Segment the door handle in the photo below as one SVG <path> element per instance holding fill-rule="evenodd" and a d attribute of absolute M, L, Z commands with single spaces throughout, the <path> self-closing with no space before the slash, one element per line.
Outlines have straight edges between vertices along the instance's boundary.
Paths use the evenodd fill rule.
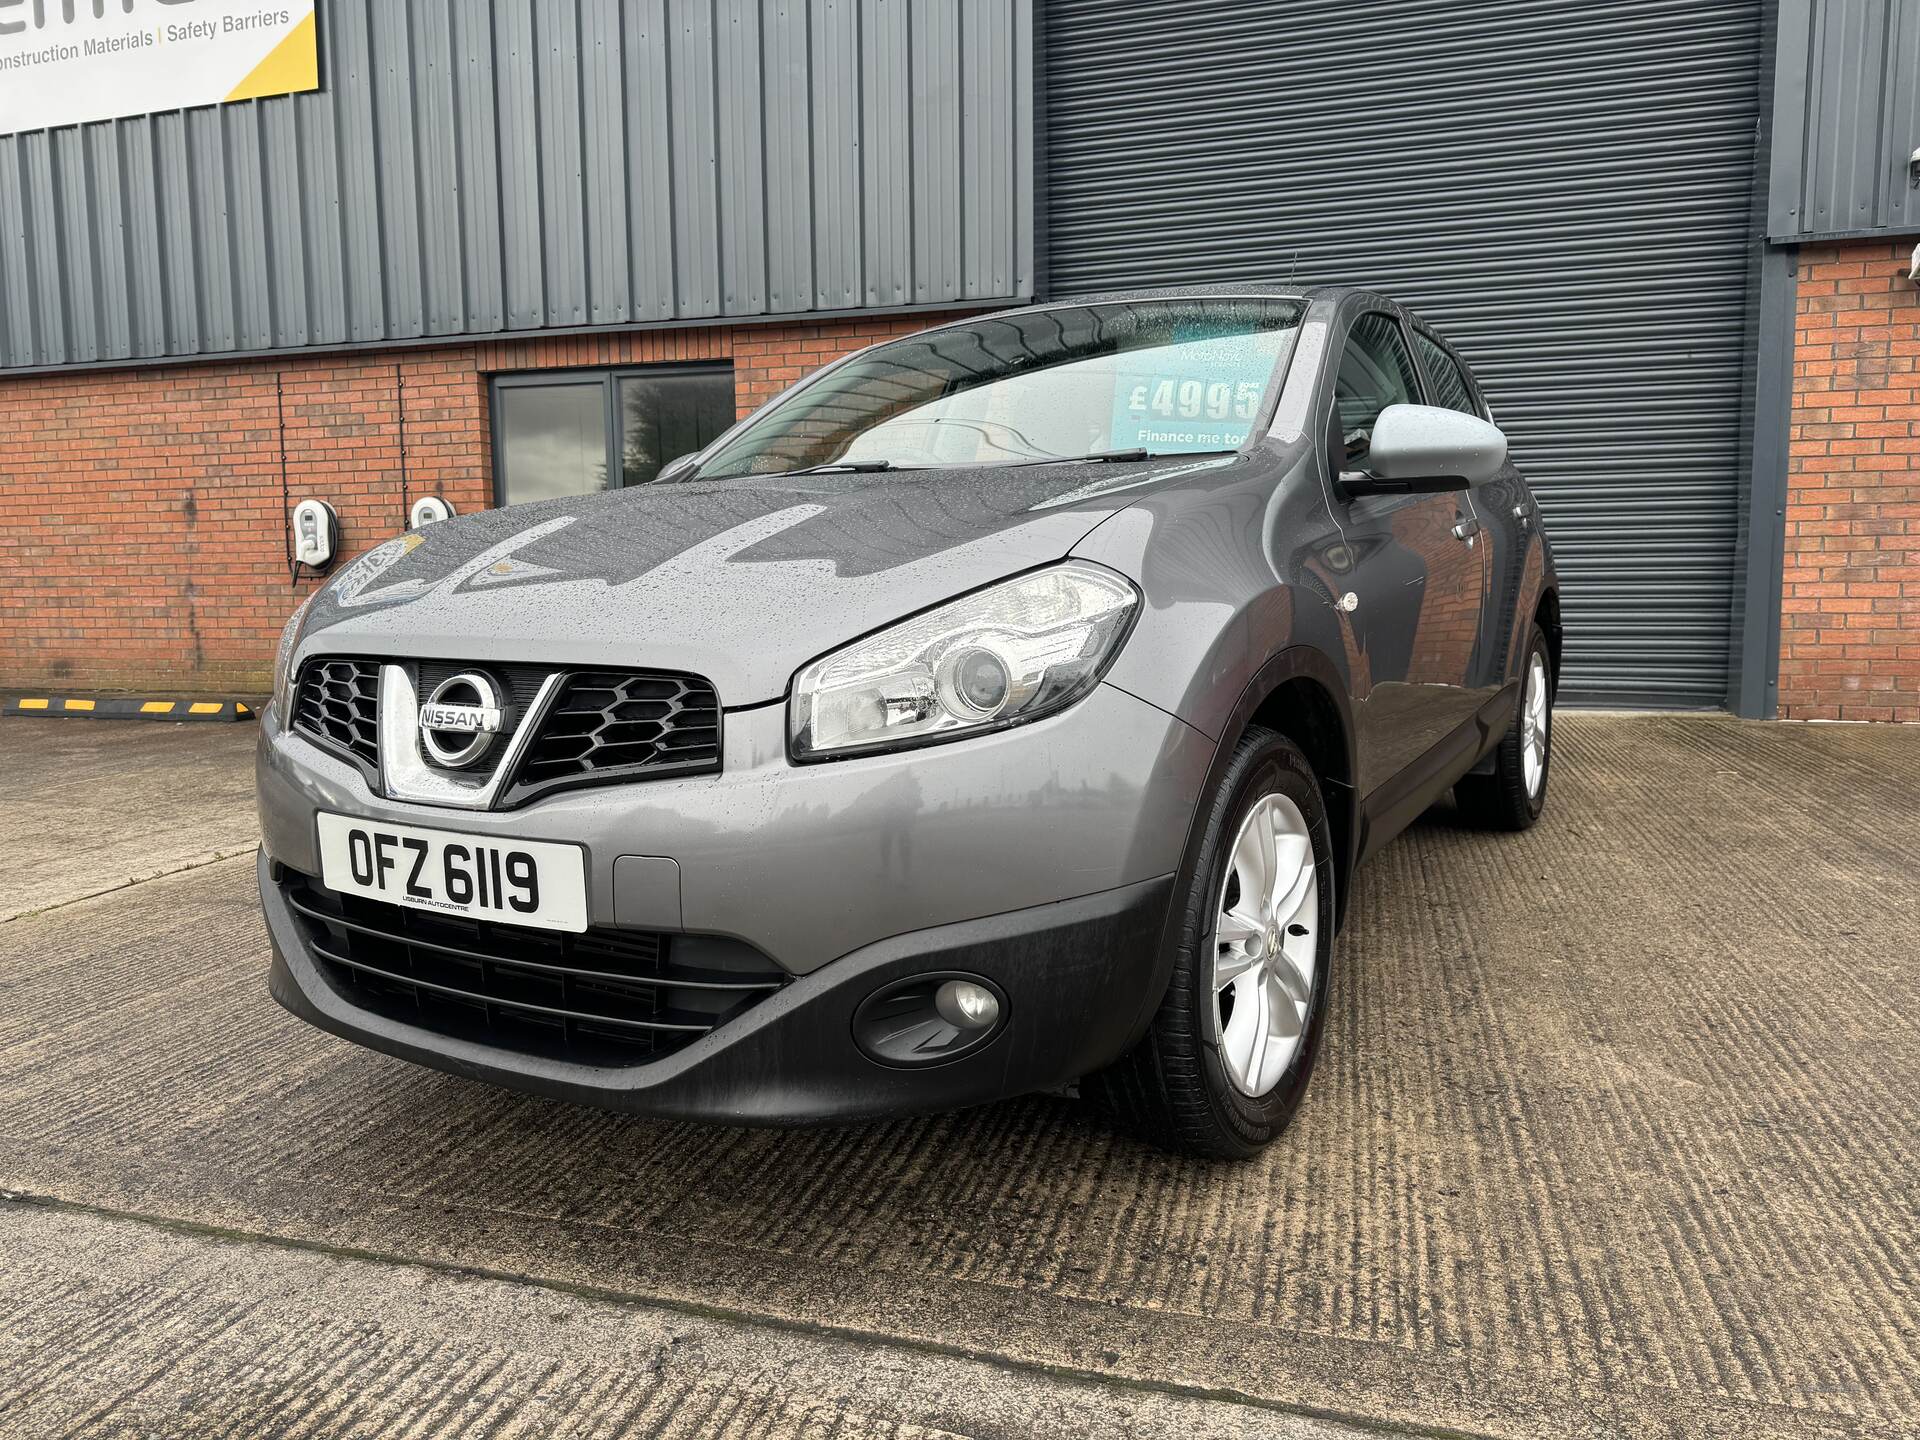
<path fill-rule="evenodd" d="M 1458 539 L 1465 540 L 1471 545 L 1482 527 L 1480 521 L 1476 518 L 1466 518 L 1461 520 L 1452 527 L 1452 534 Z"/>

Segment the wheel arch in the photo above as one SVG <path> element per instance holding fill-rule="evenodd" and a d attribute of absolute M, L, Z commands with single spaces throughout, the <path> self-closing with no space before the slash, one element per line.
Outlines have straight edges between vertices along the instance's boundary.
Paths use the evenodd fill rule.
<path fill-rule="evenodd" d="M 1333 660 L 1317 647 L 1297 644 L 1275 653 L 1248 681 L 1220 729 L 1204 792 L 1210 794 L 1242 736 L 1251 725 L 1259 724 L 1286 736 L 1304 751 L 1319 778 L 1336 864 L 1336 925 L 1344 921 L 1349 881 L 1354 867 L 1358 835 L 1358 800 L 1355 782 L 1353 723 L 1347 683 Z M 1184 853 L 1183 870 L 1197 865 L 1198 823 L 1197 814 Z"/>
<path fill-rule="evenodd" d="M 1545 635 L 1552 664 L 1551 682 L 1556 693 L 1562 668 L 1563 634 L 1559 594 L 1557 588 L 1550 586 L 1543 590 L 1536 605 L 1535 618 Z"/>
<path fill-rule="evenodd" d="M 1212 759 L 1188 831 L 1173 894 L 1185 893 L 1204 857 L 1200 856 L 1205 797 L 1214 793 L 1242 737 L 1250 725 L 1259 724 L 1285 735 L 1301 748 L 1315 769 L 1328 818 L 1334 861 L 1335 931 L 1344 925 L 1352 874 L 1357 867 L 1359 812 L 1354 775 L 1353 721 L 1346 683 L 1334 661 L 1318 648 L 1298 644 L 1275 653 L 1248 681 L 1220 729 Z M 1159 947 L 1160 962 L 1129 1033 L 1128 1049 L 1141 1038 L 1161 1003 L 1171 976 L 1177 907 L 1170 907 Z"/>
<path fill-rule="evenodd" d="M 1278 658 L 1288 661 L 1274 676 L 1263 670 L 1255 682 L 1270 678 L 1272 682 L 1231 736 L 1223 733 L 1221 744 L 1228 754 L 1249 725 L 1260 725 L 1286 736 L 1306 754 L 1318 778 L 1329 823 L 1331 846 L 1335 863 L 1335 930 L 1343 925 L 1357 849 L 1358 811 L 1354 778 L 1352 722 L 1345 689 L 1331 665 L 1319 652 L 1301 647 Z"/>

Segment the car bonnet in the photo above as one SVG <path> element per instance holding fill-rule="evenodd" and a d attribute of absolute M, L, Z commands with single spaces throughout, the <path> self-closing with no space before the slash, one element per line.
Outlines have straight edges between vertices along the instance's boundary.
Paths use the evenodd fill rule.
<path fill-rule="evenodd" d="M 660 485 L 509 507 L 436 524 L 382 543 L 352 562 L 315 598 L 296 659 L 322 654 L 681 671 L 708 677 L 729 709 L 777 700 L 798 667 L 841 644 L 986 583 L 1065 557 L 1087 533 L 1151 486 L 1235 463 L 1232 455 L 1121 464 L 1068 464 L 805 476 Z"/>

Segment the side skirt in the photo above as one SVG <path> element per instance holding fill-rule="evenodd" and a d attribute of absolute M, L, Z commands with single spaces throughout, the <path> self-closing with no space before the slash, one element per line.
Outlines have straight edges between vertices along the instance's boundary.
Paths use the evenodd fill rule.
<path fill-rule="evenodd" d="M 1471 718 L 1431 748 L 1399 774 L 1376 788 L 1360 806 L 1358 860 L 1362 861 L 1376 853 L 1430 807 L 1458 780 L 1487 762 L 1512 723 L 1520 691 L 1518 681 L 1508 683 Z"/>

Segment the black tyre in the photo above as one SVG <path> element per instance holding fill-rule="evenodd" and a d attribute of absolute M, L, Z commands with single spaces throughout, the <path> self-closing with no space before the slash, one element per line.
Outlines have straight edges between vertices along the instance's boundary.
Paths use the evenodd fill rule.
<path fill-rule="evenodd" d="M 1542 629 L 1536 624 L 1531 628 L 1529 647 L 1522 675 L 1521 696 L 1513 724 L 1496 751 L 1492 774 L 1466 776 L 1453 789 L 1461 811 L 1471 822 L 1490 829 L 1517 831 L 1532 827 L 1544 808 L 1551 763 L 1552 703 L 1555 681 L 1551 652 Z"/>
<path fill-rule="evenodd" d="M 1143 1041 L 1117 1064 L 1084 1083 L 1083 1093 L 1154 1142 L 1208 1158 L 1241 1159 L 1255 1155 L 1288 1125 L 1304 1094 L 1320 1043 L 1331 970 L 1334 919 L 1333 856 L 1320 784 L 1308 760 L 1290 740 L 1257 726 L 1241 738 L 1203 812 L 1199 862 L 1175 899 L 1172 975 L 1166 995 Z"/>

